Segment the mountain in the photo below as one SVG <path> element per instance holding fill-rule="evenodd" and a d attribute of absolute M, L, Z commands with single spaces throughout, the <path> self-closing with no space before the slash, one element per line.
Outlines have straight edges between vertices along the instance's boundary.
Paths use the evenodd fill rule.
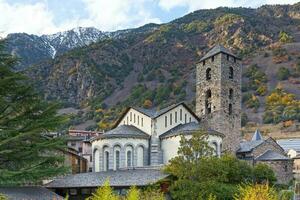
<path fill-rule="evenodd" d="M 121 30 L 113 32 L 103 32 L 95 28 L 91 27 L 83 28 L 84 27 L 79 27 L 68 31 L 60 32 L 55 34 L 38 36 L 36 35 L 31 35 L 24 33 L 18 33 L 10 34 L 6 37 L 7 45 L 7 51 L 21 58 L 19 65 L 15 67 L 18 70 L 23 70 L 30 66 L 46 60 L 53 59 L 57 56 L 78 47 L 83 47 L 95 42 L 103 40 L 109 38 L 121 38 L 128 34 L 138 33 L 133 29 Z M 157 26 L 154 24 L 150 24 L 138 30 L 144 32 L 154 29 Z"/>
<path fill-rule="evenodd" d="M 8 36 L 8 49 L 22 58 L 22 68 L 27 69 L 27 73 L 34 81 L 38 89 L 44 94 L 47 99 L 58 99 L 64 102 L 66 106 L 73 106 L 82 107 L 91 106 L 93 110 L 90 118 L 107 122 L 113 120 L 116 115 L 116 110 L 111 113 L 94 111 L 99 109 L 120 108 L 129 105 L 143 105 L 148 99 L 153 105 L 162 106 L 184 100 L 194 105 L 195 87 L 195 65 L 209 48 L 218 43 L 230 48 L 244 60 L 244 65 L 243 69 L 246 74 L 243 78 L 244 84 L 253 86 L 247 88 L 243 87 L 244 95 L 251 93 L 255 94 L 260 104 L 252 106 L 251 98 L 246 99 L 243 105 L 251 120 L 262 123 L 262 117 L 265 107 L 265 98 L 279 83 L 285 89 L 300 97 L 299 83 L 287 80 L 279 80 L 277 76 L 278 67 L 285 67 L 292 73 L 299 60 L 300 54 L 300 13 L 300 3 L 292 5 L 263 6 L 256 9 L 246 8 L 221 8 L 197 11 L 165 24 L 149 24 L 136 29 L 131 29 L 108 33 L 98 31 L 92 28 L 80 29 L 74 29 L 68 32 L 55 34 L 51 36 L 37 36 L 22 34 L 12 34 L 16 37 Z M 246 73 L 249 68 L 256 70 L 254 74 Z M 266 81 L 256 80 L 257 73 Z"/>

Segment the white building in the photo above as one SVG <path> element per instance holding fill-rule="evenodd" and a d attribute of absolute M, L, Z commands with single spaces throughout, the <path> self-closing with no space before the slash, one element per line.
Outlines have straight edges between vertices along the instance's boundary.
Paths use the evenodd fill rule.
<path fill-rule="evenodd" d="M 187 137 L 191 137 L 192 133 L 201 129 L 198 118 L 185 103 L 179 103 L 160 110 L 129 107 L 119 119 L 115 127 L 111 130 L 93 139 L 92 144 L 94 168 L 93 171 L 97 172 L 101 171 L 114 170 L 121 168 L 127 168 L 149 166 L 155 166 L 168 163 L 169 160 L 177 155 L 178 148 L 180 144 L 180 136 L 184 135 Z M 208 141 L 215 150 L 215 155 L 220 155 L 222 150 L 222 140 L 224 135 L 213 130 L 205 130 L 209 133 Z"/>

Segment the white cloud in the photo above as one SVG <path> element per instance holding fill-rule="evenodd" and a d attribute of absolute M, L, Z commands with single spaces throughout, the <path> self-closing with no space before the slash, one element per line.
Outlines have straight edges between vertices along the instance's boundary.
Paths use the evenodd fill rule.
<path fill-rule="evenodd" d="M 45 33 L 52 32 L 56 30 L 56 28 L 53 23 L 53 15 L 48 11 L 44 3 L 28 4 L 18 4 L 10 5 L 3 0 L 0 0 L 0 11 L 1 15 L 0 20 L 0 33 L 5 34 L 15 32 L 23 32 L 39 34 Z"/>
<path fill-rule="evenodd" d="M 186 7 L 188 8 L 188 12 L 194 11 L 198 9 L 204 9 L 220 7 L 220 6 L 227 7 L 237 7 L 241 6 L 246 7 L 255 7 L 260 6 L 266 4 L 293 4 L 298 2 L 300 0 L 159 0 L 159 6 L 163 9 L 169 11 L 174 8 L 179 7 Z"/>
<path fill-rule="evenodd" d="M 127 28 L 140 26 L 146 23 L 152 22 L 159 23 L 160 21 L 159 19 L 152 16 L 150 11 L 147 10 L 146 6 L 147 0 L 83 0 L 86 4 L 86 8 L 89 14 L 89 18 L 88 21 L 99 29 L 107 31 L 108 30 L 115 30 Z"/>
<path fill-rule="evenodd" d="M 152 17 L 151 13 L 147 9 L 145 4 L 150 0 L 82 0 L 85 4 L 88 15 L 86 18 L 61 19 L 60 24 L 55 24 L 54 19 L 55 15 L 47 7 L 47 2 L 43 1 L 33 4 L 20 3 L 16 4 L 10 4 L 5 0 L 0 0 L 0 11 L 1 15 L 0 20 L 0 37 L 9 33 L 24 32 L 31 34 L 37 34 L 37 35 L 54 33 L 59 31 L 68 30 L 80 26 L 84 27 L 93 26 L 105 31 L 109 31 L 140 26 L 150 22 L 160 23 L 159 18 Z"/>

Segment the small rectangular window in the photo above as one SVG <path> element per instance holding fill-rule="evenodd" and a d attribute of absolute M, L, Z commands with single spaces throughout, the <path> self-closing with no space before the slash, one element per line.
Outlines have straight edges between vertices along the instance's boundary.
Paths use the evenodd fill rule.
<path fill-rule="evenodd" d="M 234 63 L 236 63 L 236 58 L 234 56 Z"/>
<path fill-rule="evenodd" d="M 172 125 L 172 113 L 170 113 L 170 125 Z"/>
<path fill-rule="evenodd" d="M 92 155 L 90 155 L 90 162 L 92 162 Z"/>
<path fill-rule="evenodd" d="M 180 121 L 182 121 L 182 109 L 180 109 Z"/>
<path fill-rule="evenodd" d="M 143 116 L 141 119 L 141 125 L 143 128 Z"/>
<path fill-rule="evenodd" d="M 233 114 L 232 113 L 232 104 L 229 104 L 229 115 Z"/>
<path fill-rule="evenodd" d="M 211 59 L 212 62 L 214 62 L 214 56 L 212 56 Z"/>
<path fill-rule="evenodd" d="M 189 121 L 190 123 L 192 120 L 190 116 Z"/>
<path fill-rule="evenodd" d="M 137 123 L 139 126 L 139 116 L 137 116 Z"/>
<path fill-rule="evenodd" d="M 177 123 L 177 110 L 175 113 L 175 123 Z"/>
<path fill-rule="evenodd" d="M 167 116 L 165 116 L 165 127 L 167 127 Z"/>
<path fill-rule="evenodd" d="M 227 61 L 229 61 L 229 55 L 227 55 Z"/>
<path fill-rule="evenodd" d="M 203 62 L 203 66 L 205 66 L 205 59 Z"/>
<path fill-rule="evenodd" d="M 127 126 L 129 121 L 128 119 L 128 115 L 127 117 Z"/>
<path fill-rule="evenodd" d="M 187 123 L 187 114 L 185 114 L 185 123 Z"/>
<path fill-rule="evenodd" d="M 134 123 L 136 123 L 136 115 L 134 113 Z"/>
<path fill-rule="evenodd" d="M 132 120 L 132 112 L 130 112 L 130 123 Z"/>

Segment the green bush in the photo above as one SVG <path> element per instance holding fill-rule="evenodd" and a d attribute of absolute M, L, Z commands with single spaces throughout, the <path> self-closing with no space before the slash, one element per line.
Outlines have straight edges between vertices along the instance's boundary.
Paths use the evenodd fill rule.
<path fill-rule="evenodd" d="M 288 33 L 287 33 L 283 31 L 280 31 L 279 36 L 279 41 L 283 43 L 288 43 L 293 41 L 292 35 L 291 37 Z"/>
<path fill-rule="evenodd" d="M 267 182 L 271 184 L 272 186 L 275 183 L 276 179 L 275 174 L 271 168 L 268 165 L 264 164 L 258 164 L 254 166 L 253 171 L 254 181 L 259 184 Z"/>
<path fill-rule="evenodd" d="M 289 78 L 290 74 L 290 73 L 289 69 L 288 69 L 284 67 L 280 67 L 277 72 L 277 78 L 280 80 L 287 80 Z"/>

